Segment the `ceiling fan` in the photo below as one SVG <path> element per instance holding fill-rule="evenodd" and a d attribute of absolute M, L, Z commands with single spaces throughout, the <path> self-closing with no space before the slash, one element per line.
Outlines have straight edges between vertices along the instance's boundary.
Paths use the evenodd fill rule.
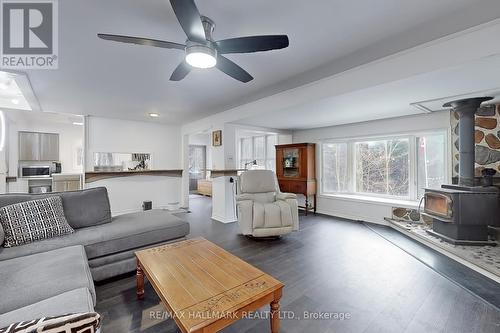
<path fill-rule="evenodd" d="M 210 68 L 215 67 L 235 79 L 245 83 L 254 80 L 252 76 L 242 68 L 230 60 L 223 56 L 223 54 L 238 53 L 248 53 L 281 49 L 289 46 L 289 41 L 287 35 L 272 35 L 241 37 L 215 41 L 212 35 L 216 24 L 209 17 L 201 16 L 193 0 L 170 0 L 171 5 L 180 24 L 187 36 L 187 40 L 185 44 L 138 37 L 99 33 L 98 37 L 102 39 L 120 42 L 165 48 L 184 50 L 186 55 L 184 60 L 179 64 L 170 77 L 171 81 L 180 81 L 191 71 L 192 67 L 201 68 Z"/>

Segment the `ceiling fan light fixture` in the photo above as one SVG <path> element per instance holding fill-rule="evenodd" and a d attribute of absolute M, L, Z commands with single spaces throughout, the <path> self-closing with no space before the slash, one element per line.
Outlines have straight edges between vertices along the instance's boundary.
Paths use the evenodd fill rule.
<path fill-rule="evenodd" d="M 185 59 L 188 64 L 194 67 L 203 69 L 212 68 L 217 65 L 216 55 L 217 57 L 216 50 L 206 46 L 200 45 L 194 45 L 186 48 L 186 57 Z"/>

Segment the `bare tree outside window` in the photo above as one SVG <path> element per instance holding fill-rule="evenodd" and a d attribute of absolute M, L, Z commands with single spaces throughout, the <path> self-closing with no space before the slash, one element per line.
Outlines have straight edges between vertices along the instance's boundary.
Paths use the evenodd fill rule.
<path fill-rule="evenodd" d="M 409 196 L 409 140 L 405 138 L 403 139 L 380 140 L 374 141 L 358 142 L 355 144 L 356 164 L 356 192 L 370 193 L 403 197 Z"/>
<path fill-rule="evenodd" d="M 341 192 L 348 192 L 348 176 L 347 143 L 327 143 L 323 145 L 323 159 L 322 163 L 323 169 L 323 190 L 330 193 Z"/>
<path fill-rule="evenodd" d="M 321 165 L 322 177 L 322 193 L 327 194 L 341 193 L 345 194 L 390 196 L 397 199 L 412 200 L 417 200 L 423 195 L 425 187 L 437 187 L 446 182 L 447 174 L 447 143 L 445 130 L 415 135 L 397 136 L 384 139 L 356 139 L 333 142 L 326 142 L 321 145 L 322 161 Z"/>

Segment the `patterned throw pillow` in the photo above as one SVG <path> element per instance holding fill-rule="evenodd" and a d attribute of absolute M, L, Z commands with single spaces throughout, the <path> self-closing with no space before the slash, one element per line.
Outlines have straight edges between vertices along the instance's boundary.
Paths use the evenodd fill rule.
<path fill-rule="evenodd" d="M 94 312 L 86 313 L 70 314 L 59 316 L 49 317 L 45 317 L 38 319 L 10 324 L 9 326 L 0 329 L 0 333 L 78 333 L 95 333 L 100 326 L 101 320 L 99 314 Z"/>
<path fill-rule="evenodd" d="M 69 225 L 65 217 L 61 197 L 57 196 L 47 197 L 47 198 L 23 202 L 3 207 L 0 210 L 0 222 L 4 230 L 5 238 L 4 247 L 11 247 L 25 244 L 40 240 L 73 233 L 74 231 Z"/>

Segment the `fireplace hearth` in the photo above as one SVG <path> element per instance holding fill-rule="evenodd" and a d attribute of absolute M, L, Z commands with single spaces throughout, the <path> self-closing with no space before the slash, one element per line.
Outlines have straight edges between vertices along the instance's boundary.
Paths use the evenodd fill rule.
<path fill-rule="evenodd" d="M 433 222 L 432 230 L 428 230 L 429 233 L 451 243 L 459 245 L 474 245 L 497 244 L 488 240 L 488 226 L 500 226 L 500 193 L 499 188 L 492 186 L 480 186 L 476 185 L 474 170 L 475 162 L 474 121 L 476 112 L 482 103 L 492 99 L 492 97 L 478 97 L 453 101 L 445 104 L 444 107 L 452 107 L 459 115 L 459 185 L 452 185 L 444 184 L 438 189 L 425 189 L 424 200 L 424 215 L 432 218 Z"/>

